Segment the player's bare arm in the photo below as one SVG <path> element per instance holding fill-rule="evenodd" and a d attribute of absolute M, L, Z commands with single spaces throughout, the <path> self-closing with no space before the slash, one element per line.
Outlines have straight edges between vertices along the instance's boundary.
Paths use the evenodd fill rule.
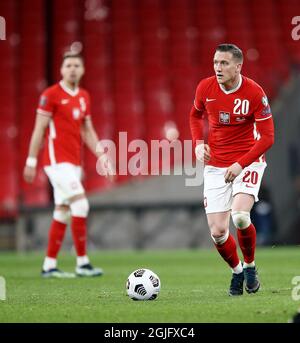
<path fill-rule="evenodd" d="M 92 121 L 90 117 L 87 117 L 84 122 L 84 123 L 81 128 L 81 136 L 84 142 L 88 147 L 92 153 L 98 157 L 100 157 L 103 153 L 104 155 L 104 151 L 100 151 L 96 149 L 98 144 L 99 140 L 98 136 L 94 128 Z"/>
<path fill-rule="evenodd" d="M 44 116 L 38 114 L 36 117 L 35 126 L 32 134 L 30 143 L 28 156 L 25 167 L 24 166 L 23 176 L 26 182 L 31 183 L 34 181 L 36 174 L 37 159 L 40 148 L 41 148 L 45 133 L 50 121 L 50 117 Z"/>
<path fill-rule="evenodd" d="M 109 178 L 110 181 L 113 181 L 115 173 L 115 169 L 107 154 L 105 152 L 103 148 L 99 150 L 99 139 L 97 134 L 94 128 L 92 121 L 90 117 L 87 117 L 83 124 L 81 128 L 81 135 L 84 142 L 88 147 L 91 151 L 93 153 L 98 157 L 103 170 L 103 175 L 104 175 Z"/>

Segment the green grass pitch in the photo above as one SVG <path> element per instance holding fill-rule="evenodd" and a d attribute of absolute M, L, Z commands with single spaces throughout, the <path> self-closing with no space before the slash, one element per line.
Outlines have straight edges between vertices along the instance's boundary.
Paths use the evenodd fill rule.
<path fill-rule="evenodd" d="M 21 255 L 6 253 L 0 253 L 0 276 L 5 277 L 7 286 L 7 299 L 0 302 L 0 322 L 91 322 L 114 323 L 185 323 L 224 322 L 287 323 L 299 306 L 300 302 L 292 299 L 292 278 L 300 274 L 300 247 L 295 247 L 275 248 L 261 248 L 257 250 L 256 258 L 262 287 L 258 294 L 250 295 L 244 292 L 244 296 L 232 298 L 227 295 L 231 274 L 230 270 L 221 259 L 215 250 L 125 251 L 107 251 L 90 254 L 93 264 L 102 267 L 106 273 L 101 277 L 95 278 L 57 279 L 42 279 L 39 274 L 43 255 L 33 253 Z M 126 297 L 125 286 L 127 276 L 134 270 L 141 267 L 150 268 L 159 275 L 162 285 L 161 293 L 155 301 L 136 302 Z M 60 268 L 66 271 L 74 271 L 74 257 L 65 252 L 60 255 Z"/>

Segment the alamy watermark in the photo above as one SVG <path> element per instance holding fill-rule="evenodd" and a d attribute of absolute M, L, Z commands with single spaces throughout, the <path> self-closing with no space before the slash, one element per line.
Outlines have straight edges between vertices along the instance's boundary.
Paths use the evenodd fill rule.
<path fill-rule="evenodd" d="M 150 175 L 154 176 L 161 175 L 185 175 L 185 186 L 199 186 L 203 184 L 204 163 L 197 160 L 193 163 L 193 153 L 194 155 L 193 142 L 190 140 L 184 140 L 182 143 L 179 139 L 171 140 L 164 139 L 160 140 L 151 140 L 149 143 L 141 139 L 136 139 L 129 142 L 127 132 L 119 132 L 118 144 L 111 140 L 101 140 L 97 146 L 97 152 L 105 152 L 109 158 L 110 163 L 118 169 L 111 168 L 110 164 L 100 157 L 97 162 L 96 168 L 99 175 L 129 175 L 134 176 L 143 175 L 141 176 Z M 196 144 L 203 143 L 203 141 L 197 141 Z"/>
<path fill-rule="evenodd" d="M 0 16 L 0 40 L 6 40 L 6 22 L 4 17 Z"/>
<path fill-rule="evenodd" d="M 6 282 L 4 277 L 0 276 L 0 302 L 2 299 L 2 301 L 6 300 Z"/>
<path fill-rule="evenodd" d="M 292 284 L 295 285 L 292 289 L 292 293 L 291 295 L 293 300 L 295 301 L 299 301 L 300 299 L 300 276 L 294 276 L 292 280 Z"/>
<path fill-rule="evenodd" d="M 293 40 L 300 40 L 300 16 L 294 16 L 292 19 L 291 24 L 294 26 L 291 32 L 291 36 Z"/>

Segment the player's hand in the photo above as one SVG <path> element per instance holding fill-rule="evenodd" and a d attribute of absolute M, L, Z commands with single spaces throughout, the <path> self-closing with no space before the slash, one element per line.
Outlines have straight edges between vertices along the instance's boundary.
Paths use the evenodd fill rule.
<path fill-rule="evenodd" d="M 115 168 L 112 162 L 106 153 L 104 153 L 98 158 L 97 165 L 97 172 L 101 175 L 106 177 L 112 182 L 114 181 L 116 173 Z"/>
<path fill-rule="evenodd" d="M 26 166 L 24 167 L 23 176 L 25 181 L 29 183 L 32 183 L 34 180 L 36 176 L 36 167 L 32 167 Z"/>
<path fill-rule="evenodd" d="M 236 177 L 241 173 L 243 169 L 240 164 L 236 162 L 236 163 L 233 164 L 226 170 L 224 178 L 225 178 L 225 183 L 228 183 L 233 182 Z"/>
<path fill-rule="evenodd" d="M 202 162 L 207 162 L 209 161 L 211 156 L 210 153 L 210 148 L 208 144 L 198 144 L 195 148 L 195 153 L 197 160 L 201 161 Z"/>

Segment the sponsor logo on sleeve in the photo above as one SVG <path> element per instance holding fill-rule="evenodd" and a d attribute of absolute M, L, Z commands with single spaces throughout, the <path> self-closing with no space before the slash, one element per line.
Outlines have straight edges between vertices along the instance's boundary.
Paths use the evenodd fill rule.
<path fill-rule="evenodd" d="M 39 106 L 43 107 L 47 104 L 47 100 L 48 100 L 46 96 L 42 96 L 40 97 Z"/>
<path fill-rule="evenodd" d="M 262 99 L 262 103 L 266 108 L 268 105 L 268 100 L 267 96 L 263 96 Z"/>
<path fill-rule="evenodd" d="M 263 96 L 261 101 L 262 101 L 263 106 L 264 104 L 264 108 L 261 113 L 262 116 L 266 116 L 271 114 L 271 110 L 268 100 L 267 96 Z"/>
<path fill-rule="evenodd" d="M 271 113 L 271 109 L 269 105 L 263 109 L 262 114 L 263 116 L 268 115 L 272 114 Z"/>

